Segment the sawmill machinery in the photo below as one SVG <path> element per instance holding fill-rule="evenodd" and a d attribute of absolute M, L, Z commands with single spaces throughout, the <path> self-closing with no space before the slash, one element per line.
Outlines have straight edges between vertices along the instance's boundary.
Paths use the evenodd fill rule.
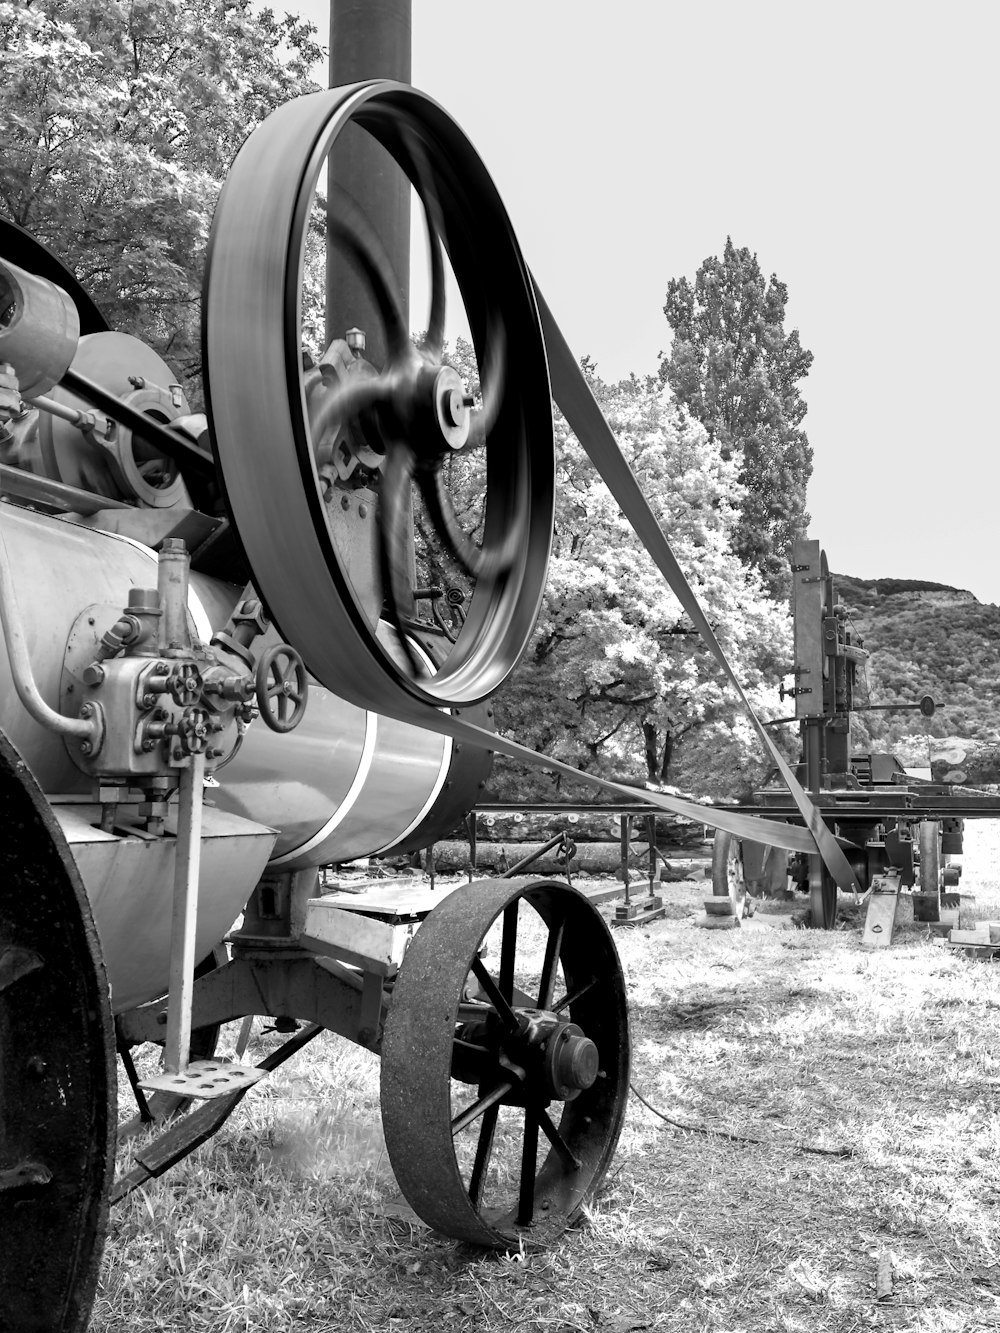
<path fill-rule="evenodd" d="M 953 859 L 962 853 L 964 820 L 1000 817 L 1000 801 L 992 795 L 912 776 L 891 752 L 856 752 L 852 746 L 851 716 L 874 711 L 914 712 L 927 720 L 935 715 L 935 700 L 925 693 L 919 700 L 875 704 L 861 684 L 869 654 L 839 594 L 824 551 L 815 539 L 799 538 L 791 550 L 794 642 L 793 682 L 778 693 L 794 701 L 794 716 L 770 724 L 797 723 L 801 748 L 797 774 L 834 835 L 840 839 L 860 887 L 867 891 L 878 877 L 890 876 L 899 887 L 917 891 L 922 919 L 937 921 L 943 894 L 957 888 L 962 868 Z M 809 894 L 811 925 L 830 929 L 836 922 L 838 884 L 821 858 L 812 852 L 788 854 L 719 829 L 713 844 L 713 893 L 745 906 L 746 894 L 777 893 L 789 887 Z M 773 781 L 754 794 L 754 802 L 737 809 L 766 809 L 771 817 L 798 816 L 785 789 Z"/>
<path fill-rule="evenodd" d="M 0 1326 L 28 1330 L 83 1329 L 93 1297 L 109 1206 L 204 1142 L 258 1080 L 325 1029 L 380 1055 L 382 1116 L 390 1162 L 407 1200 L 438 1231 L 484 1246 L 545 1245 L 573 1221 L 604 1178 L 619 1136 L 628 1088 L 629 1045 L 624 981 L 605 922 L 581 893 L 553 879 L 505 880 L 352 903 L 320 892 L 319 866 L 424 846 L 459 823 L 487 779 L 492 751 L 570 774 L 573 770 L 493 732 L 490 701 L 523 654 L 541 601 L 553 524 L 553 394 L 596 467 L 745 704 L 745 696 L 526 264 L 490 176 L 462 131 L 440 106 L 408 85 L 408 5 L 382 4 L 377 33 L 362 6 L 334 6 L 335 86 L 282 106 L 248 136 L 215 210 L 203 296 L 204 413 L 195 411 L 169 365 L 140 338 L 113 328 L 61 259 L 11 223 L 0 226 L 0 841 Z M 852 866 L 764 728 L 753 720 L 791 795 L 775 820 L 646 792 L 649 806 L 717 825 L 736 837 L 818 856 L 838 884 L 854 887 Z M 114 1181 L 116 1055 L 131 1080 L 143 1119 L 196 1104 L 137 1151 L 131 1170 Z M 411 188 L 427 218 L 432 292 L 425 339 L 413 343 L 406 301 L 406 205 Z M 256 1067 L 212 1058 L 219 1024 L 264 1014 L 288 1040 Z M 465 308 L 482 384 L 479 397 L 444 358 L 446 258 Z M 313 353 L 303 343 L 304 280 L 318 245 L 326 247 L 327 343 Z M 456 582 L 450 590 L 416 583 L 412 515 L 417 505 Z M 460 524 L 450 480 L 465 463 L 482 485 L 481 526 L 472 534 Z M 149 1042 L 163 1050 L 161 1070 L 141 1077 L 132 1052 Z M 601 783 L 617 799 L 637 800 L 635 789 Z"/>

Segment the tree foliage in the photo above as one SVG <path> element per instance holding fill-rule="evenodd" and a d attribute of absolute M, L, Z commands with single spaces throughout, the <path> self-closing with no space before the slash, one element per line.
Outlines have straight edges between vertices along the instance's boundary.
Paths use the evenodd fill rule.
<path fill-rule="evenodd" d="M 747 564 L 759 570 L 772 594 L 781 595 L 788 589 L 788 547 L 795 536 L 804 533 L 809 518 L 805 511 L 806 485 L 811 472 L 811 450 L 801 424 L 807 410 L 797 385 L 807 374 L 814 356 L 801 346 L 798 330 L 784 331 L 787 288 L 774 274 L 766 283 L 755 255 L 727 239 L 723 257 L 708 257 L 698 269 L 693 284 L 685 277 L 669 281 L 664 312 L 673 333 L 671 351 L 661 359 L 660 378 L 670 386 L 675 398 L 705 429 L 724 457 L 736 457 L 742 492 L 739 523 L 733 535 L 733 549 Z"/>
<path fill-rule="evenodd" d="M 1000 740 L 1000 608 L 978 602 L 971 593 L 926 581 L 891 579 L 864 580 L 836 574 L 835 585 L 871 655 L 862 673 L 861 704 L 917 703 L 923 694 L 932 694 L 938 707 L 933 719 L 926 721 L 913 712 L 859 712 L 854 719 L 854 748 L 896 751 L 910 763 L 927 764 L 927 739 L 956 735 L 984 741 Z"/>
<path fill-rule="evenodd" d="M 557 414 L 557 515 L 547 591 L 534 636 L 523 662 L 497 703 L 497 722 L 534 747 L 584 770 L 638 784 L 676 785 L 711 796 L 736 795 L 758 775 L 762 757 L 748 720 L 711 657 L 561 416 Z M 623 451 L 757 709 L 773 715 L 774 683 L 787 668 L 790 633 L 788 614 L 768 598 L 756 572 L 748 569 L 729 549 L 741 494 L 735 460 L 726 458 L 698 424 L 683 416 L 654 377 L 606 386 L 585 361 L 584 366 Z"/>
<path fill-rule="evenodd" d="M 247 0 L 34 0 L 30 3 L 0 3 L 0 210 L 36 235 L 73 269 L 115 327 L 135 333 L 156 348 L 185 379 L 196 381 L 201 367 L 198 331 L 201 273 L 214 204 L 232 158 L 250 130 L 281 102 L 313 87 L 307 73 L 321 54 L 313 26 L 288 15 L 278 20 L 270 9 L 251 10 Z"/>

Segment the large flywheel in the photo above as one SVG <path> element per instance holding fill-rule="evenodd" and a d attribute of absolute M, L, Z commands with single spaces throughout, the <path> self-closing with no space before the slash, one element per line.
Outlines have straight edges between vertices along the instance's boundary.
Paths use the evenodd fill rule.
<path fill-rule="evenodd" d="M 347 698 L 369 697 L 375 680 L 383 697 L 456 708 L 488 697 L 509 676 L 530 636 L 543 592 L 551 537 L 554 469 L 551 408 L 547 365 L 532 283 L 495 186 L 467 138 L 435 102 L 406 85 L 380 82 L 318 92 L 277 109 L 247 140 L 234 163 L 215 215 L 204 297 L 204 339 L 208 409 L 228 505 L 258 588 L 285 639 L 297 646 L 312 674 Z M 430 241 L 430 310 L 424 342 L 413 344 L 398 295 L 399 285 L 377 231 L 352 197 L 332 183 L 328 208 L 322 194 L 328 157 L 346 129 L 374 136 L 423 204 Z M 470 588 L 448 657 L 433 673 L 407 645 L 410 505 L 418 505 L 446 560 Z M 335 341 L 320 360 L 305 353 L 303 324 L 310 264 L 324 246 L 361 275 L 380 314 L 384 364 L 374 366 L 356 355 L 360 341 Z M 450 263 L 472 334 L 483 404 L 445 357 L 445 262 Z M 463 522 L 451 486 L 457 459 L 483 458 L 484 505 L 472 531 Z M 377 589 L 360 576 L 373 495 L 377 514 Z M 375 635 L 380 611 L 395 625 L 404 654 L 391 654 Z"/>
<path fill-rule="evenodd" d="M 575 1220 L 600 1186 L 614 1153 L 625 1113 L 629 1073 L 629 1041 L 624 980 L 609 930 L 597 910 L 577 891 L 553 880 L 481 881 L 455 890 L 431 913 L 413 939 L 394 989 L 382 1047 L 381 1092 L 383 1122 L 391 1164 L 407 1200 L 426 1222 L 446 1234 L 491 1247 L 547 1245 Z"/>

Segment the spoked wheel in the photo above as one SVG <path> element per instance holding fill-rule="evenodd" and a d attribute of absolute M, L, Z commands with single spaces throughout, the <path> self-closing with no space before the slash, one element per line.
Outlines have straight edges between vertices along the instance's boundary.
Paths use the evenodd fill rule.
<path fill-rule="evenodd" d="M 33 1333 L 78 1333 L 87 1327 L 106 1230 L 114 1145 L 115 1095 L 114 1043 L 107 986 L 98 940 L 82 882 L 50 807 L 15 750 L 0 733 L 0 1020 L 0 1250 L 3 1272 L 0 1282 L 0 1328 Z"/>
<path fill-rule="evenodd" d="M 489 1247 L 546 1245 L 577 1218 L 604 1178 L 619 1136 L 628 1092 L 629 1048 L 624 982 L 613 942 L 602 918 L 581 893 L 556 881 L 523 880 L 481 881 L 455 891 L 435 909 L 416 933 L 396 983 L 382 1047 L 381 1102 L 388 1154 L 398 1182 L 409 1203 L 426 1222 L 445 1234 Z"/>
<path fill-rule="evenodd" d="M 230 511 L 258 587 L 284 637 L 301 651 L 310 672 L 344 697 L 379 708 L 394 698 L 456 708 L 485 699 L 508 677 L 531 634 L 544 587 L 553 518 L 554 462 L 548 372 L 532 283 L 495 186 L 467 139 L 438 105 L 408 86 L 373 82 L 304 96 L 278 109 L 247 139 L 230 172 L 215 216 L 204 292 L 206 392 L 214 442 Z M 426 340 L 415 348 L 397 295 L 399 284 L 376 231 L 352 197 L 332 185 L 329 212 L 317 206 L 316 188 L 335 142 L 348 125 L 361 128 L 385 148 L 423 203 L 431 245 L 431 297 Z M 474 588 L 453 647 L 434 671 L 411 652 L 400 663 L 378 641 L 375 623 L 381 603 L 403 642 L 410 575 L 407 531 L 415 498 L 449 561 Z M 333 341 L 318 365 L 303 370 L 303 273 L 320 237 L 361 275 L 381 316 L 387 360 L 379 367 L 353 357 L 347 343 Z M 445 361 L 445 255 L 451 263 L 471 331 L 483 392 L 483 410 L 473 413 L 469 387 Z M 465 530 L 449 485 L 453 460 L 471 445 L 485 449 L 485 500 L 477 530 Z M 364 558 L 373 493 L 378 502 L 375 598 Z"/>
<path fill-rule="evenodd" d="M 811 854 L 809 859 L 811 927 L 829 930 L 833 928 L 836 922 L 838 891 L 836 882 L 829 873 L 818 855 Z"/>
<path fill-rule="evenodd" d="M 743 861 L 742 842 L 737 836 L 723 830 L 716 830 L 713 843 L 712 878 L 714 897 L 729 897 L 736 918 L 742 917 L 747 890 Z"/>

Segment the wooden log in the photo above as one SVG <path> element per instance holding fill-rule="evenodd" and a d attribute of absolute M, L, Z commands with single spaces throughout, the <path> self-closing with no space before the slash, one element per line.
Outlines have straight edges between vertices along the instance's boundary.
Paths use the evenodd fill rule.
<path fill-rule="evenodd" d="M 986 742 L 971 738 L 950 737 L 930 739 L 931 777 L 933 782 L 970 786 L 1000 784 L 1000 744 Z"/>
<path fill-rule="evenodd" d="M 575 842 L 576 853 L 571 862 L 571 871 L 604 875 L 617 875 L 621 867 L 621 851 L 619 842 Z M 542 848 L 543 842 L 502 841 L 488 842 L 479 839 L 477 843 L 477 868 L 488 873 L 498 873 Z M 466 870 L 469 865 L 469 846 L 467 842 L 445 841 L 434 845 L 435 868 L 443 874 Z M 648 876 L 648 844 L 631 843 L 629 855 L 630 875 L 638 881 Z M 525 873 L 564 873 L 564 868 L 555 848 L 531 865 Z M 427 852 L 420 854 L 424 864 Z"/>

